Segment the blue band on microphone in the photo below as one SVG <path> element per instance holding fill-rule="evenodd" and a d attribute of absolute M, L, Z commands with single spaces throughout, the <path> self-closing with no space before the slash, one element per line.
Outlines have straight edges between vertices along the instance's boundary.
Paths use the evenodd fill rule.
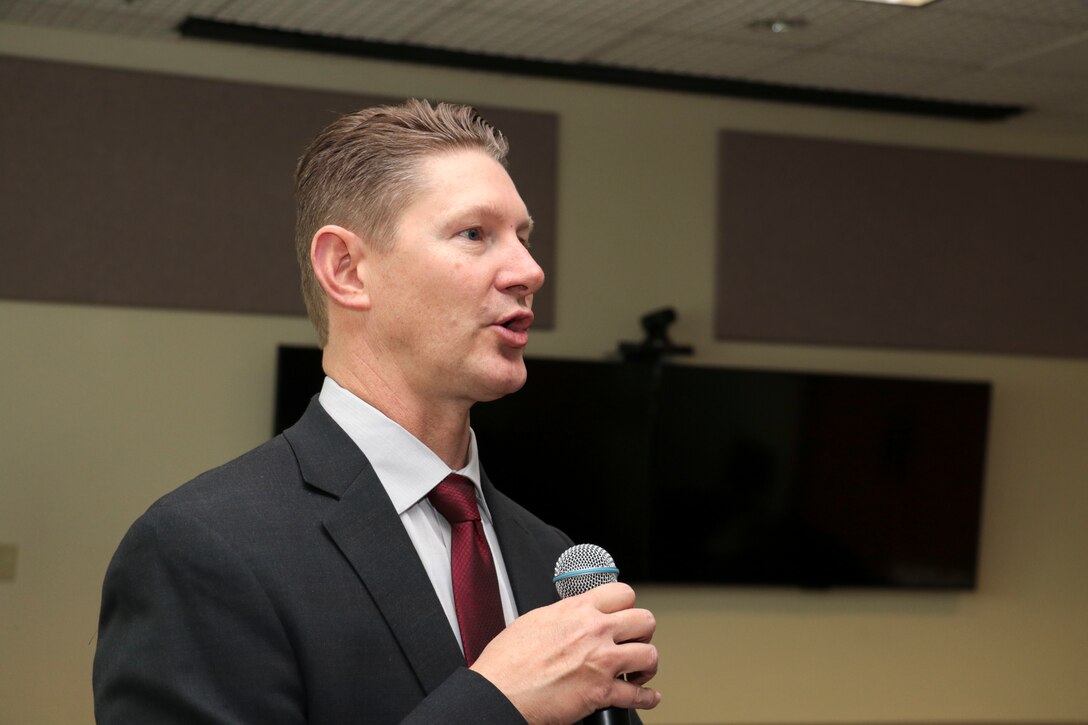
<path fill-rule="evenodd" d="M 553 584 L 561 580 L 577 576 L 581 576 L 593 574 L 619 574 L 619 569 L 615 567 L 597 567 L 593 568 L 588 568 L 570 571 L 553 577 Z"/>

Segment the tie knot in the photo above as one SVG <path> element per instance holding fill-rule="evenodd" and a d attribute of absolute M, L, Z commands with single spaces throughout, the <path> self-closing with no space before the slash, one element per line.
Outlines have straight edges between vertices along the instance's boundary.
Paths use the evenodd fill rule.
<path fill-rule="evenodd" d="M 470 480 L 457 474 L 450 474 L 428 494 L 428 499 L 438 512 L 451 524 L 472 521 L 480 520 L 480 515 L 477 503 L 475 487 Z"/>

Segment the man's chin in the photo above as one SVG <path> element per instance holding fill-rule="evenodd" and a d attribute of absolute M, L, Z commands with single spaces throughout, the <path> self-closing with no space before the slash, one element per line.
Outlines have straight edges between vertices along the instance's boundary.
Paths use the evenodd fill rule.
<path fill-rule="evenodd" d="M 484 381 L 476 398 L 478 402 L 485 402 L 497 399 L 518 391 L 526 384 L 527 376 L 524 361 L 518 360 L 516 364 L 508 360 L 504 371 L 496 371 Z"/>

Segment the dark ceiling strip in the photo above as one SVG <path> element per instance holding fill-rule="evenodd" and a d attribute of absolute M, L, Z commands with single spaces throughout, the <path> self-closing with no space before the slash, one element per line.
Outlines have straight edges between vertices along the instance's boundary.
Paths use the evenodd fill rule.
<path fill-rule="evenodd" d="M 976 104 L 877 94 L 825 90 L 765 83 L 620 68 L 588 63 L 562 63 L 455 51 L 412 45 L 361 40 L 274 29 L 191 16 L 179 23 L 178 30 L 182 36 L 280 48 L 306 50 L 380 59 L 541 77 L 732 97 L 982 121 L 1001 120 L 1025 111 L 1023 106 Z"/>

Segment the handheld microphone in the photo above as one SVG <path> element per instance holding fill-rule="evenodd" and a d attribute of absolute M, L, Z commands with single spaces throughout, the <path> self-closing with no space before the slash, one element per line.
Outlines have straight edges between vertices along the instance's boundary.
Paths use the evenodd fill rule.
<path fill-rule="evenodd" d="M 556 586 L 559 596 L 563 599 L 581 594 L 598 586 L 618 581 L 618 570 L 611 555 L 601 547 L 590 544 L 579 544 L 569 548 L 560 555 L 556 563 L 553 582 Z M 631 725 L 629 710 L 615 707 L 611 707 L 594 712 L 582 721 L 586 725 Z"/>

